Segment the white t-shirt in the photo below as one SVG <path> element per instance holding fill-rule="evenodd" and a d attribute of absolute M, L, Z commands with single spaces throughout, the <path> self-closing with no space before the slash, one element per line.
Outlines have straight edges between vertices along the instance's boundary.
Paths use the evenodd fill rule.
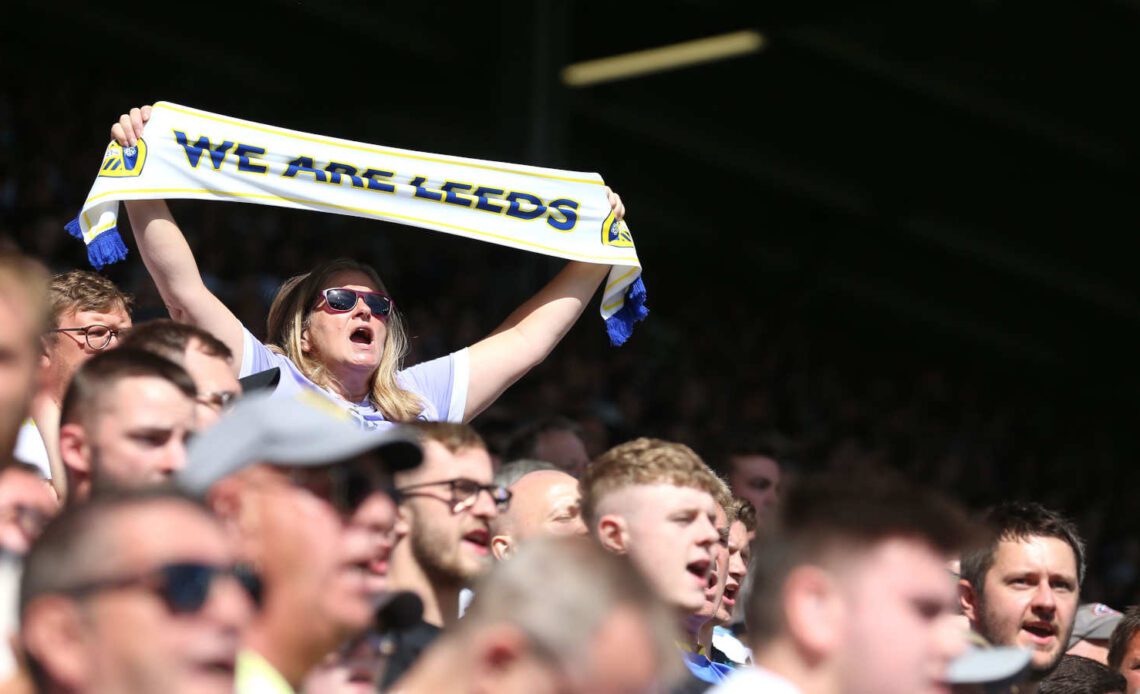
<path fill-rule="evenodd" d="M 15 460 L 33 465 L 37 468 L 45 479 L 51 479 L 51 469 L 47 450 L 42 438 L 34 422 L 30 418 L 24 422 L 19 431 L 14 453 Z"/>
<path fill-rule="evenodd" d="M 457 352 L 399 371 L 396 376 L 399 385 L 419 396 L 424 408 L 418 419 L 428 421 L 464 422 L 464 418 L 470 373 L 467 348 Z M 277 367 L 282 371 L 274 394 L 293 396 L 303 391 L 318 392 L 346 410 L 361 427 L 368 429 L 386 428 L 391 426 L 369 400 L 352 404 L 309 380 L 288 357 L 274 352 L 254 337 L 248 330 L 244 330 L 243 354 L 239 378 Z"/>
<path fill-rule="evenodd" d="M 757 667 L 742 667 L 735 670 L 728 678 L 709 690 L 706 694 L 802 694 L 801 690 L 788 680 L 768 670 Z"/>

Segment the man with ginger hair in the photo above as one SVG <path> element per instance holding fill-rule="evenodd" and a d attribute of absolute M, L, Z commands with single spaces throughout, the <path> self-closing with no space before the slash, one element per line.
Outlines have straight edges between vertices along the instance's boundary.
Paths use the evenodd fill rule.
<path fill-rule="evenodd" d="M 660 598 L 673 608 L 678 624 L 677 636 L 696 630 L 688 628 L 691 623 L 700 621 L 699 614 L 706 605 L 706 594 L 719 552 L 720 534 L 717 529 L 718 498 L 726 498 L 725 486 L 690 447 L 657 439 L 640 438 L 610 449 L 588 467 L 580 479 L 583 513 L 590 531 L 605 549 L 628 557 L 647 579 Z M 687 663 L 697 677 L 701 676 L 687 659 Z"/>
<path fill-rule="evenodd" d="M 60 412 L 67 387 L 78 368 L 95 354 L 117 347 L 124 331 L 131 327 L 130 309 L 133 299 L 108 279 L 93 272 L 73 270 L 52 276 L 48 286 L 50 313 L 43 340 L 40 361 L 40 385 L 32 400 L 29 418 L 21 429 L 17 449 L 18 458 L 39 467 L 62 497 L 66 492 L 66 477 L 59 451 Z"/>

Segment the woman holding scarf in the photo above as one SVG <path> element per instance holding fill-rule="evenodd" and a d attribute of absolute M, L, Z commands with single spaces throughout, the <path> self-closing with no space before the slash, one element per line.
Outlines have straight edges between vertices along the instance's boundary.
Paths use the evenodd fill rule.
<path fill-rule="evenodd" d="M 234 352 L 233 369 L 240 378 L 278 366 L 282 373 L 275 392 L 286 395 L 306 391 L 319 393 L 369 429 L 415 419 L 469 422 L 550 353 L 576 321 L 610 269 L 606 265 L 572 262 L 482 341 L 446 356 L 402 370 L 407 340 L 401 317 L 376 272 L 370 266 L 348 259 L 333 260 L 285 282 L 271 305 L 268 322 L 268 345 L 260 342 L 204 284 L 192 252 L 164 201 L 127 201 L 126 206 L 140 254 L 173 319 L 209 330 Z M 112 139 L 124 147 L 136 144 L 151 113 L 146 105 L 121 116 L 111 129 Z M 606 189 L 617 219 L 625 216 L 620 197 Z"/>

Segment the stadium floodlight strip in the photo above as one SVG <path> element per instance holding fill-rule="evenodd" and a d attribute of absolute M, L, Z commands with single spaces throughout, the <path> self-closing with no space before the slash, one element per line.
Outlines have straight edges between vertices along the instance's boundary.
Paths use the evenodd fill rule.
<path fill-rule="evenodd" d="M 765 37 L 755 30 L 743 30 L 726 34 L 683 42 L 666 46 L 576 63 L 562 68 L 561 77 L 564 84 L 571 87 L 583 87 L 696 65 L 757 52 L 765 45 Z"/>

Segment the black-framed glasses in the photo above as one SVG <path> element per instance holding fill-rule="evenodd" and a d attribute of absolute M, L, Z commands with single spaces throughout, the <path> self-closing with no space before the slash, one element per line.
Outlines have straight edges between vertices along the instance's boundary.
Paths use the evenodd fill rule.
<path fill-rule="evenodd" d="M 195 397 L 195 401 L 220 413 L 229 409 L 241 395 L 233 391 L 216 391 L 199 395 Z"/>
<path fill-rule="evenodd" d="M 383 319 L 387 319 L 395 304 L 388 295 L 380 292 L 359 291 L 347 288 L 328 288 L 319 292 L 324 298 L 330 310 L 340 313 L 351 311 L 356 307 L 358 300 L 363 300 L 373 314 Z"/>
<path fill-rule="evenodd" d="M 448 486 L 451 497 L 452 513 L 458 513 L 470 509 L 477 502 L 479 493 L 484 491 L 488 493 L 494 502 L 498 511 L 503 512 L 507 511 L 513 494 L 506 486 L 495 484 L 484 484 L 464 478 L 453 479 L 422 483 L 399 488 L 395 490 L 400 495 L 409 496 L 408 492 L 423 488 L 434 486 Z"/>
<path fill-rule="evenodd" d="M 137 587 L 148 589 L 161 599 L 172 614 L 193 614 L 199 612 L 208 600 L 211 588 L 217 578 L 232 577 L 244 588 L 255 605 L 261 604 L 262 585 L 259 577 L 247 566 L 239 564 L 223 566 L 194 562 L 178 562 L 163 565 L 149 572 L 131 575 L 92 580 L 61 591 L 63 593 L 81 597 L 104 591 Z"/>
<path fill-rule="evenodd" d="M 93 324 L 83 327 L 51 329 L 48 333 L 56 333 L 77 332 L 82 333 L 87 345 L 90 349 L 98 351 L 107 348 L 113 339 L 117 339 L 129 329 L 125 328 L 114 328 L 101 324 Z"/>

